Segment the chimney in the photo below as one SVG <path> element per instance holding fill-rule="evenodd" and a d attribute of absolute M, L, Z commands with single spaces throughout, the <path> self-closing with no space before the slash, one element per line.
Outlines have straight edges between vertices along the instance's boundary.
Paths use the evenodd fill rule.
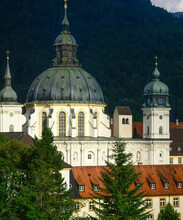
<path fill-rule="evenodd" d="M 179 126 L 179 119 L 176 119 L 176 126 Z"/>

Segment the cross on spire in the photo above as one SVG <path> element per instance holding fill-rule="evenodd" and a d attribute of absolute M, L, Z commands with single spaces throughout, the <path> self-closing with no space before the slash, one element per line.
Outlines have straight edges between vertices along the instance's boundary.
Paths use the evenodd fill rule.
<path fill-rule="evenodd" d="M 69 0 L 64 0 L 65 3 L 64 8 L 67 9 L 67 1 Z"/>
<path fill-rule="evenodd" d="M 9 60 L 9 57 L 10 51 L 8 50 L 5 52 L 7 56 L 7 60 Z"/>
<path fill-rule="evenodd" d="M 157 67 L 158 63 L 158 56 L 155 56 L 155 64 Z"/>
<path fill-rule="evenodd" d="M 67 31 L 69 26 L 69 22 L 67 16 L 67 1 L 69 0 L 64 0 L 65 4 L 64 3 L 65 13 L 64 18 L 62 24 L 64 30 Z"/>

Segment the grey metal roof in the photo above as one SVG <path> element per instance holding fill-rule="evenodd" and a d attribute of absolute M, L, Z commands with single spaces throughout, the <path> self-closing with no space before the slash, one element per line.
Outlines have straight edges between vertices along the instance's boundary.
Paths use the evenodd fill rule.
<path fill-rule="evenodd" d="M 11 86 L 11 76 L 9 64 L 9 57 L 7 57 L 7 64 L 5 72 L 5 77 L 4 75 L 5 82 L 4 87 L 0 92 L 0 102 L 4 104 L 5 104 L 9 105 L 7 104 L 17 103 L 17 95 L 16 93 Z"/>
<path fill-rule="evenodd" d="M 71 45 L 77 45 L 75 38 L 71 35 L 69 31 L 65 31 L 61 32 L 61 34 L 59 36 L 58 35 L 55 41 L 55 44 L 54 45 L 60 44 Z"/>
<path fill-rule="evenodd" d="M 153 75 L 154 79 L 144 87 L 144 95 L 154 94 L 163 95 L 167 95 L 169 94 L 169 90 L 167 85 L 159 80 L 160 73 L 157 67 L 157 62 L 155 68 L 155 69 L 152 75 Z"/>
<path fill-rule="evenodd" d="M 65 67 L 59 66 L 61 67 L 54 67 L 47 70 L 38 76 L 34 81 L 30 87 L 28 93 L 26 103 L 45 103 L 47 102 L 52 103 L 85 103 L 104 104 L 104 100 L 102 91 L 99 85 L 95 79 L 88 73 L 84 70 L 79 67 Z"/>
<path fill-rule="evenodd" d="M 10 139 L 18 140 L 24 144 L 29 146 L 32 145 L 33 145 L 33 140 L 31 136 L 24 132 L 0 132 L 0 134 Z"/>

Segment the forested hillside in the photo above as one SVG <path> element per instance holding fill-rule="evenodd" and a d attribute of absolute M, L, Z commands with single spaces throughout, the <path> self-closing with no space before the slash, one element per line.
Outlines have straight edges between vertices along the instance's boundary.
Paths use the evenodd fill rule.
<path fill-rule="evenodd" d="M 171 112 L 173 121 L 177 117 L 183 121 L 183 19 L 174 18 L 172 14 L 151 5 L 150 0 L 69 0 L 68 3 L 68 16 L 70 23 L 70 30 L 79 45 L 78 52 L 78 57 L 83 68 L 95 77 L 99 83 L 104 93 L 108 113 L 111 115 L 116 105 L 129 105 L 135 114 L 135 120 L 141 120 L 138 116 L 137 112 L 141 114 L 141 106 L 143 102 L 143 87 L 151 80 L 154 67 L 154 55 L 158 56 L 159 69 L 161 73 L 161 79 L 169 86 L 172 111 Z M 62 29 L 61 24 L 64 12 L 62 0 L 1 0 L 0 5 L 0 86 L 3 87 L 4 79 L 3 79 L 5 67 L 5 52 L 8 48 L 11 52 L 11 70 L 13 78 L 13 87 L 17 92 L 20 102 L 24 103 L 29 86 L 35 77 L 52 65 L 52 60 L 55 56 L 54 51 L 52 46 L 56 37 Z"/>

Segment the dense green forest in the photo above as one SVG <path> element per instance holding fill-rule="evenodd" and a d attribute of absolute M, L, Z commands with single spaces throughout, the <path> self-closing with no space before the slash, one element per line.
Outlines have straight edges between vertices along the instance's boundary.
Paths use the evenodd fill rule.
<path fill-rule="evenodd" d="M 135 115 L 135 120 L 140 120 L 141 110 L 141 106 L 143 102 L 143 87 L 151 80 L 154 67 L 154 55 L 158 56 L 159 69 L 161 74 L 161 80 L 169 86 L 170 92 L 170 100 L 172 109 L 171 114 L 171 120 L 175 120 L 176 117 L 183 121 L 183 19 L 173 18 L 173 15 L 162 9 L 152 6 L 150 0 L 86 0 L 82 1 L 76 0 L 68 0 L 68 15 L 70 23 L 70 30 L 79 45 L 78 52 L 78 57 L 83 68 L 95 77 L 103 90 L 108 114 L 112 114 L 116 105 L 128 105 L 132 108 Z M 3 87 L 5 64 L 5 52 L 8 48 L 11 52 L 11 71 L 13 78 L 13 87 L 17 92 L 20 102 L 24 103 L 29 86 L 35 77 L 52 65 L 52 60 L 55 56 L 54 51 L 52 46 L 56 37 L 62 29 L 61 24 L 64 12 L 62 0 L 1 0 L 0 5 L 0 74 L 1 78 L 0 83 L 1 88 Z"/>

